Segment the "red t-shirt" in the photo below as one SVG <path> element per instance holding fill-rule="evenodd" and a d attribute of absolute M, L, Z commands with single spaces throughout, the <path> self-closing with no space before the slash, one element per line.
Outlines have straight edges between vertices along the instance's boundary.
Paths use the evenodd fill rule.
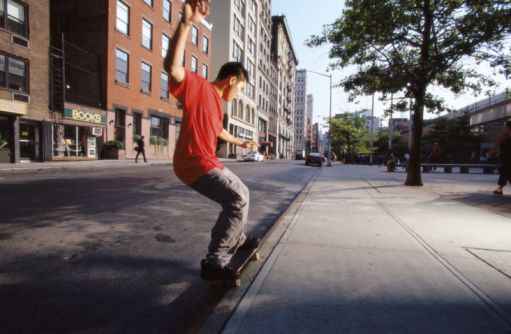
<path fill-rule="evenodd" d="M 170 82 L 170 91 L 183 105 L 183 118 L 181 129 L 174 156 L 174 172 L 185 184 L 191 185 L 214 168 L 224 169 L 216 154 L 218 137 L 223 129 L 223 101 L 213 85 L 203 78 L 194 73 L 186 71 L 185 78 L 181 83 Z"/>

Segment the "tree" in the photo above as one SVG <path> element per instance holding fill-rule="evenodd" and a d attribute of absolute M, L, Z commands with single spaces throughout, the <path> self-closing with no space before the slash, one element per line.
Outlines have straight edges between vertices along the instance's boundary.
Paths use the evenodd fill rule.
<path fill-rule="evenodd" d="M 354 114 L 347 113 L 337 115 L 331 119 L 330 128 L 332 132 L 332 149 L 338 157 L 344 156 L 349 160 L 358 153 L 366 153 L 370 151 L 367 145 L 367 140 L 368 132 L 366 126 L 365 119 Z"/>
<path fill-rule="evenodd" d="M 504 0 L 346 0 L 343 15 L 332 24 L 327 26 L 321 35 L 310 37 L 309 46 L 316 46 L 331 43 L 330 58 L 334 60 L 332 69 L 355 66 L 359 69 L 340 83 L 352 97 L 363 94 L 368 95 L 381 91 L 384 98 L 391 94 L 413 99 L 413 136 L 410 162 L 406 185 L 421 186 L 420 157 L 424 110 L 445 111 L 445 103 L 429 91 L 433 85 L 442 86 L 456 93 L 469 90 L 479 93 L 484 86 L 491 87 L 495 85 L 494 79 L 478 70 L 466 60 L 472 60 L 477 64 L 487 62 L 502 73 L 509 67 L 510 58 L 505 54 L 504 38 L 511 32 L 511 1 Z M 400 106 L 406 105 L 402 100 Z"/>

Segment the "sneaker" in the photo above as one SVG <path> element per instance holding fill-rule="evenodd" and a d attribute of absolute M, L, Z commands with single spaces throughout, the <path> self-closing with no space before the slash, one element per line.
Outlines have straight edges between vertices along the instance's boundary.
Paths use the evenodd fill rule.
<path fill-rule="evenodd" d="M 501 196 L 503 195 L 503 191 L 501 190 L 495 190 L 493 193 L 494 195 Z"/>
<path fill-rule="evenodd" d="M 206 281 L 212 281 L 225 280 L 231 278 L 233 275 L 232 270 L 228 267 L 221 267 L 217 265 L 212 263 L 206 259 L 201 260 L 201 278 Z"/>

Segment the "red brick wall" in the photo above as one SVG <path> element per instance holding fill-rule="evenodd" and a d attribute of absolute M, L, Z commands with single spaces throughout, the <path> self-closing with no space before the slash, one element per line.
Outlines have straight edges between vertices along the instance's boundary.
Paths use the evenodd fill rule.
<path fill-rule="evenodd" d="M 169 126 L 169 145 L 166 151 L 157 151 L 149 146 L 149 125 L 150 109 L 174 117 L 182 117 L 181 112 L 177 107 L 176 101 L 171 97 L 169 101 L 161 100 L 160 95 L 160 75 L 163 70 L 163 58 L 161 52 L 161 41 L 162 33 L 172 37 L 179 21 L 182 8 L 182 1 L 172 0 L 172 18 L 170 23 L 163 18 L 163 0 L 153 0 L 153 7 L 148 6 L 143 0 L 123 0 L 124 3 L 130 7 L 130 16 L 129 37 L 116 30 L 116 14 L 117 0 L 109 0 L 107 67 L 107 109 L 111 111 L 117 106 L 122 106 L 128 108 L 128 114 L 135 109 L 143 112 L 143 135 L 146 137 L 148 152 L 152 152 L 152 158 L 167 158 L 172 156 L 175 143 L 175 130 L 173 125 Z M 199 59 L 199 71 L 203 63 L 210 65 L 209 56 L 211 52 L 211 32 L 201 25 L 199 29 L 199 46 L 194 46 L 189 38 L 186 53 L 186 68 L 190 68 L 192 54 Z M 115 82 L 115 51 L 117 47 L 129 53 L 129 87 L 121 86 Z M 152 66 L 152 89 L 149 95 L 140 92 L 140 68 L 142 60 Z M 146 19 L 153 24 L 152 50 L 145 49 L 142 45 L 142 19 Z M 132 135 L 132 128 L 126 127 L 126 152 L 129 157 L 134 155 Z M 207 56 L 201 51 L 203 34 L 207 36 L 210 42 L 210 51 Z M 108 139 L 113 139 L 113 125 L 109 125 Z M 131 124 L 131 117 L 127 115 L 126 124 Z M 109 121 L 114 117 L 110 114 Z"/>

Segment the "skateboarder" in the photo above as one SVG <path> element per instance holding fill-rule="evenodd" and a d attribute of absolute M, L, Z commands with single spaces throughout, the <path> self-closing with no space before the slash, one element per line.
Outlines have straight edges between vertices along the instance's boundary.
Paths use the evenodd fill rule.
<path fill-rule="evenodd" d="M 223 166 L 216 155 L 216 151 L 218 138 L 235 145 L 253 150 L 257 148 L 256 142 L 241 140 L 233 136 L 223 128 L 223 101 L 232 101 L 244 88 L 249 78 L 246 70 L 241 63 L 231 62 L 222 66 L 215 81 L 210 83 L 200 76 L 185 69 L 183 63 L 185 47 L 192 25 L 199 25 L 209 13 L 209 0 L 187 0 L 184 5 L 182 19 L 172 40 L 172 45 L 163 65 L 170 75 L 170 92 L 183 104 L 183 119 L 174 157 L 174 171 L 179 179 L 201 194 L 221 205 L 222 211 L 213 228 L 207 256 L 201 263 L 201 275 L 205 280 L 220 278 L 229 270 L 228 265 L 236 250 L 246 242 L 245 227 L 248 218 L 249 202 L 249 190 L 235 174 Z"/>
<path fill-rule="evenodd" d="M 499 169 L 500 175 L 498 182 L 498 188 L 494 192 L 495 195 L 503 195 L 503 189 L 511 179 L 511 121 L 506 121 L 506 127 L 503 133 L 499 138 L 497 142 L 499 146 L 500 156 L 500 165 Z"/>

